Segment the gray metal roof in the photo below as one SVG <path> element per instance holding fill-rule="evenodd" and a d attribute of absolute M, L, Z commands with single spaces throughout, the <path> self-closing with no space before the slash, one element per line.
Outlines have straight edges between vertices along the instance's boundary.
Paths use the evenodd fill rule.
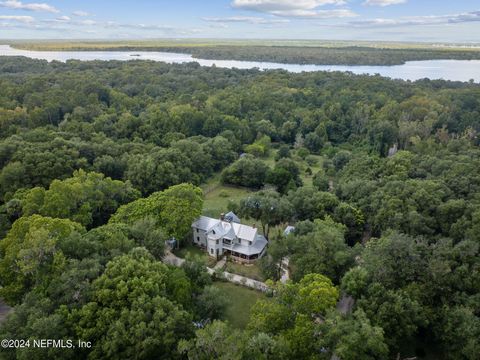
<path fill-rule="evenodd" d="M 287 235 L 291 233 L 295 230 L 295 227 L 293 226 L 287 226 L 284 231 L 284 235 Z"/>
<path fill-rule="evenodd" d="M 201 230 L 207 231 L 209 230 L 219 222 L 221 221 L 219 220 L 204 216 L 200 216 L 192 225 L 193 228 L 197 228 Z"/>
<path fill-rule="evenodd" d="M 241 221 L 239 217 L 234 213 L 231 211 L 226 214 L 225 215 L 225 219 L 231 222 L 233 222 L 240 223 Z"/>
<path fill-rule="evenodd" d="M 268 243 L 266 239 L 262 235 L 258 235 L 255 242 L 250 246 L 243 245 L 239 244 L 234 244 L 232 251 L 234 251 L 241 254 L 249 256 L 257 254 L 260 254 L 264 249 Z"/>
<path fill-rule="evenodd" d="M 258 229 L 250 226 L 234 222 L 229 222 L 211 218 L 202 216 L 192 224 L 192 228 L 197 228 L 207 232 L 215 231 L 214 238 L 225 237 L 229 239 L 232 239 L 236 237 L 253 242 L 257 239 Z"/>

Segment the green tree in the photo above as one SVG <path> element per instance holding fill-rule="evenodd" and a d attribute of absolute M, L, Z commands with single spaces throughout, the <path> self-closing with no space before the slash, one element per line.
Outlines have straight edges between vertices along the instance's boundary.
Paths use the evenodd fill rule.
<path fill-rule="evenodd" d="M 0 274 L 2 286 L 0 290 L 0 296 L 11 305 L 19 302 L 24 294 L 37 285 L 46 285 L 53 275 L 60 273 L 64 269 L 66 260 L 60 245 L 61 240 L 67 238 L 75 233 L 81 233 L 85 231 L 81 225 L 65 219 L 54 219 L 37 215 L 23 217 L 15 222 L 5 238 L 0 244 Z"/>
<path fill-rule="evenodd" d="M 190 184 L 180 184 L 171 187 L 164 191 L 155 193 L 146 198 L 142 198 L 121 207 L 117 211 L 111 218 L 110 222 L 122 222 L 130 224 L 134 224 L 138 221 L 148 218 L 154 219 L 158 227 L 164 230 L 166 235 L 175 237 L 181 242 L 189 232 L 193 221 L 200 216 L 203 205 L 203 194 L 201 189 Z"/>
<path fill-rule="evenodd" d="M 290 240 L 291 244 L 289 248 L 291 262 L 294 270 L 292 273 L 293 279 L 300 279 L 310 273 L 317 273 L 326 275 L 338 283 L 343 275 L 353 263 L 356 249 L 352 249 L 346 244 L 344 236 L 345 230 L 344 226 L 334 222 L 330 217 L 325 220 L 316 220 L 314 224 L 314 230 L 304 235 L 294 235 Z"/>
<path fill-rule="evenodd" d="M 341 315 L 335 312 L 330 312 L 325 321 L 320 327 L 324 335 L 320 339 L 320 344 L 329 350 L 328 355 L 324 358 L 329 359 L 333 354 L 341 359 L 348 360 L 377 360 L 388 358 L 389 350 L 387 344 L 385 343 L 383 329 L 380 327 L 372 325 L 368 318 L 362 310 L 357 310 L 351 315 L 347 317 Z"/>
<path fill-rule="evenodd" d="M 21 199 L 24 215 L 30 215 L 37 213 L 44 216 L 48 216 L 58 218 L 68 218 L 81 224 L 88 227 L 93 227 L 101 225 L 105 223 L 110 215 L 121 205 L 133 201 L 139 197 L 139 192 L 132 188 L 131 184 L 107 178 L 102 174 L 79 170 L 74 172 L 73 177 L 65 180 L 54 180 L 47 191 L 40 188 L 35 188 L 24 194 Z"/>
<path fill-rule="evenodd" d="M 257 188 L 262 187 L 265 183 L 268 168 L 263 161 L 247 156 L 238 160 L 224 170 L 221 176 L 223 183 L 248 187 Z"/>
<path fill-rule="evenodd" d="M 218 288 L 214 286 L 206 286 L 198 297 L 196 301 L 197 312 L 200 319 L 210 319 L 208 320 L 218 319 L 222 318 L 228 304 L 228 300 L 224 293 Z"/>
<path fill-rule="evenodd" d="M 187 339 L 193 335 L 191 316 L 170 299 L 175 297 L 173 292 L 169 290 L 167 284 L 170 273 L 169 269 L 161 263 L 155 261 L 145 249 L 134 249 L 131 254 L 115 258 L 109 263 L 103 275 L 92 283 L 92 300 L 79 309 L 74 309 L 69 316 L 69 320 L 73 326 L 78 337 L 94 344 L 89 357 L 95 359 L 110 359 L 127 358 L 150 359 L 154 357 L 162 359 L 171 359 L 176 357 L 176 347 L 181 338 Z"/>
<path fill-rule="evenodd" d="M 186 357 L 190 360 L 207 360 L 211 359 L 228 360 L 242 360 L 243 334 L 239 331 L 231 328 L 223 322 L 216 320 L 204 328 L 196 331 L 195 338 L 191 340 L 181 340 L 178 346 L 178 352 Z"/>
<path fill-rule="evenodd" d="M 263 233 L 268 239 L 271 226 L 278 225 L 287 221 L 291 215 L 291 208 L 290 204 L 286 198 L 280 196 L 277 192 L 269 190 L 263 190 L 255 193 L 240 201 L 239 209 L 238 210 L 240 216 L 254 219 L 261 222 Z"/>

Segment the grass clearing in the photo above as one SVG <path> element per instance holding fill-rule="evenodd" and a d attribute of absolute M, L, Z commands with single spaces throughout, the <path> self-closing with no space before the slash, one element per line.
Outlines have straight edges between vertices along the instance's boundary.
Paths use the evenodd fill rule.
<path fill-rule="evenodd" d="M 189 243 L 184 246 L 183 246 L 179 249 L 174 250 L 173 253 L 177 256 L 184 259 L 187 257 L 197 257 L 204 261 L 207 266 L 211 267 L 215 265 L 216 261 L 216 260 L 208 255 L 206 251 L 190 243 Z"/>
<path fill-rule="evenodd" d="M 258 281 L 262 281 L 262 282 L 266 280 L 263 275 L 258 265 L 254 264 L 242 264 L 234 262 L 227 262 L 225 271 L 236 274 L 251 278 Z"/>
<path fill-rule="evenodd" d="M 221 213 L 231 211 L 228 207 L 229 201 L 238 202 L 252 192 L 252 190 L 245 188 L 235 187 L 223 185 L 217 183 L 217 185 L 211 184 L 208 188 L 204 190 L 206 194 L 204 202 L 203 213 L 205 216 L 209 216 L 214 218 L 218 218 Z"/>
<path fill-rule="evenodd" d="M 227 307 L 224 319 L 230 323 L 234 328 L 243 329 L 245 328 L 249 320 L 251 307 L 255 304 L 257 300 L 265 299 L 266 295 L 258 291 L 241 286 L 226 282 L 215 282 L 214 286 L 218 288 L 226 295 L 229 304 Z"/>

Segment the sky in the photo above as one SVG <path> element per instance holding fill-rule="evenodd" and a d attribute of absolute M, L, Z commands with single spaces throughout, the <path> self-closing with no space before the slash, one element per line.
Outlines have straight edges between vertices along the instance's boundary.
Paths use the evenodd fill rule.
<path fill-rule="evenodd" d="M 383 41 L 480 43 L 480 0 L 263 0 L 84 0 L 80 1 L 60 0 L 33 1 L 0 0 L 0 39 L 116 39 L 203 38 L 263 39 L 374 40 Z"/>

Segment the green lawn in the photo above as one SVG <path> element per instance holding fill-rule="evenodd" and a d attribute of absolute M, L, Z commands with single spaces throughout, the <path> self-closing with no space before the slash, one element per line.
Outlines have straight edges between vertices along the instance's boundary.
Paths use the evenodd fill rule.
<path fill-rule="evenodd" d="M 264 294 L 258 291 L 241 286 L 226 282 L 215 282 L 214 285 L 222 291 L 226 296 L 229 302 L 225 315 L 224 320 L 227 320 L 233 327 L 241 329 L 245 328 L 249 320 L 250 310 L 257 300 L 267 298 Z"/>
<path fill-rule="evenodd" d="M 209 183 L 211 184 L 206 185 L 204 190 L 206 194 L 205 197 L 203 209 L 203 214 L 211 217 L 215 218 L 219 217 L 220 213 L 231 211 L 228 207 L 229 201 L 238 202 L 252 192 L 252 191 L 246 188 L 234 187 L 223 185 Z"/>
<path fill-rule="evenodd" d="M 260 269 L 256 264 L 251 264 L 245 265 L 238 263 L 228 261 L 227 263 L 225 271 L 232 273 L 234 273 L 240 275 L 257 280 L 258 281 L 265 281 L 265 279 Z"/>
<path fill-rule="evenodd" d="M 201 249 L 200 248 L 189 243 L 177 250 L 174 250 L 174 254 L 179 257 L 182 258 L 186 258 L 187 256 L 198 257 L 202 260 L 204 261 L 207 266 L 212 266 L 216 263 L 215 259 L 214 259 L 207 254 L 207 252 Z"/>

